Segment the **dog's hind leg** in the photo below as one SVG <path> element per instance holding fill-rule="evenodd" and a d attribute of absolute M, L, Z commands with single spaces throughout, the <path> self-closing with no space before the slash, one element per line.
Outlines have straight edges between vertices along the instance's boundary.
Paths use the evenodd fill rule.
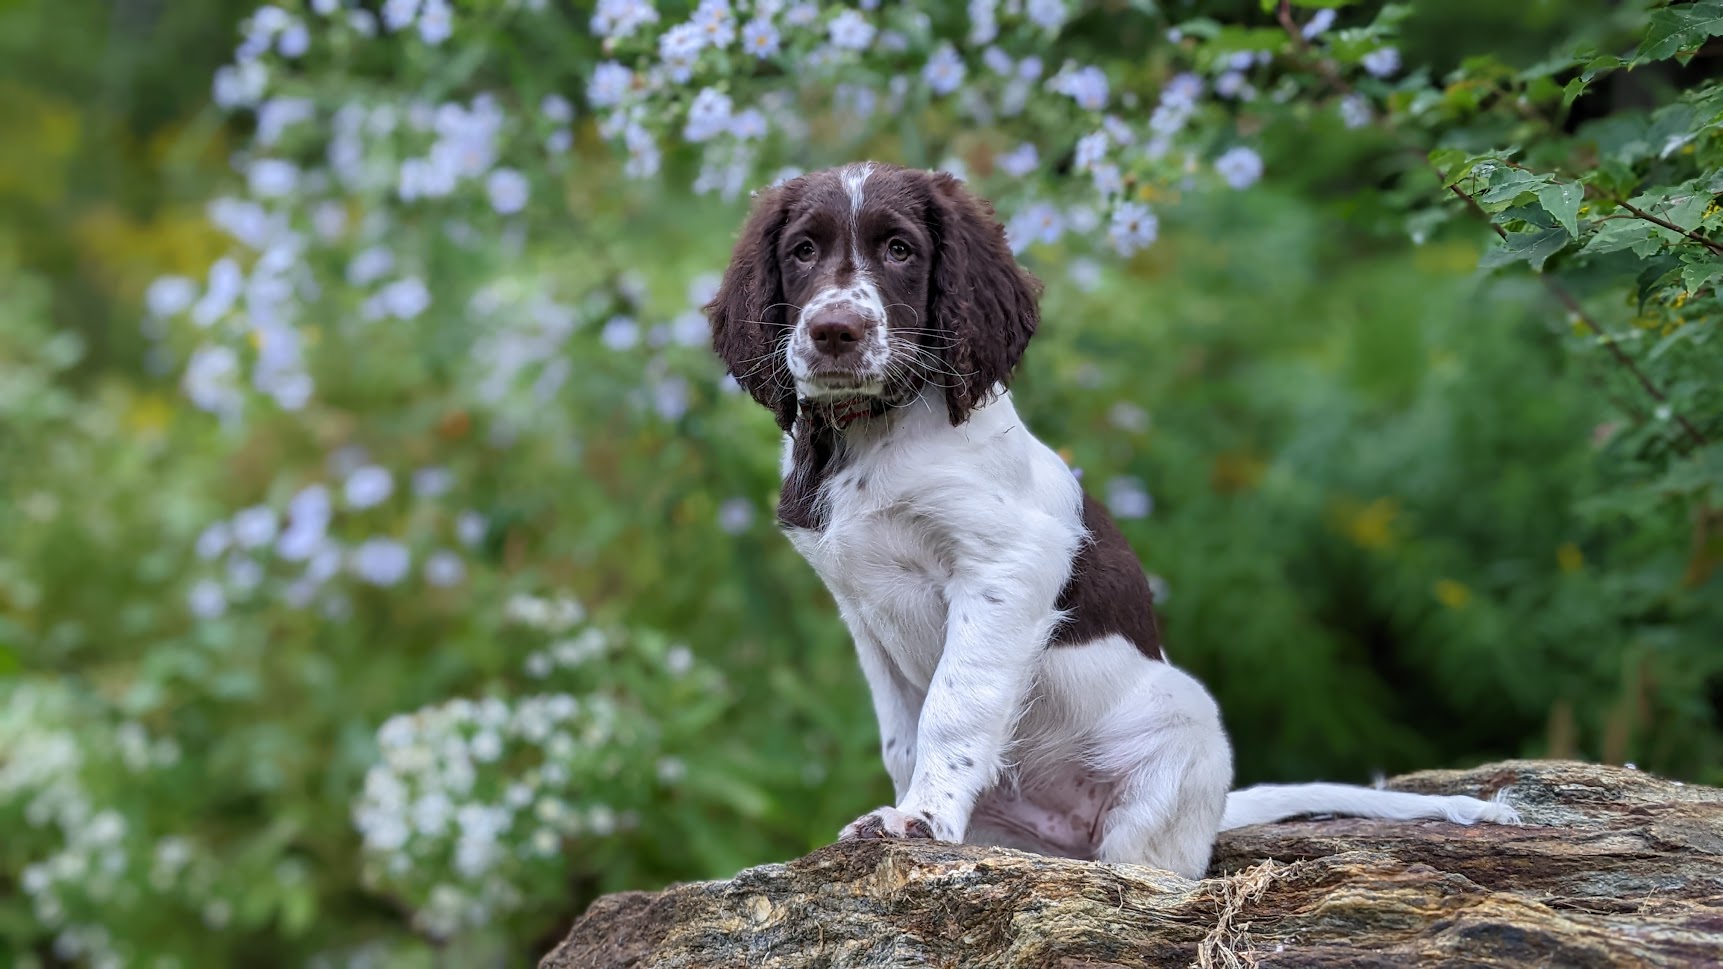
<path fill-rule="evenodd" d="M 1103 818 L 1097 860 L 1155 866 L 1195 879 L 1205 875 L 1232 781 L 1232 755 L 1215 702 L 1196 679 L 1169 664 L 1156 662 L 1098 725 L 1092 759 L 1097 772 L 1117 779 L 1117 797 Z"/>

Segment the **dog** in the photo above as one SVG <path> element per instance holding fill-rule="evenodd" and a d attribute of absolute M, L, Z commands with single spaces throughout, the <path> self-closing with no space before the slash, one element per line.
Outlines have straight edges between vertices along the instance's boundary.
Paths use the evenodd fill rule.
<path fill-rule="evenodd" d="M 1233 792 L 1232 751 L 1215 702 L 1200 682 L 1168 661 L 1143 568 L 1103 505 L 1085 493 L 1072 469 L 1026 427 L 1014 407 L 1008 384 L 1039 324 L 1040 282 L 1016 262 L 992 207 L 951 174 L 859 162 L 796 177 L 757 194 L 715 296 L 705 305 L 714 349 L 738 384 L 773 414 L 784 435 L 778 526 L 827 587 L 851 636 L 870 692 L 895 800 L 844 826 L 838 838 L 925 838 L 994 845 L 1065 857 L 1150 865 L 1200 879 L 1219 830 L 1319 813 L 1397 820 L 1518 823 L 1516 811 L 1500 800 L 1404 793 L 1342 784 L 1261 785 Z"/>

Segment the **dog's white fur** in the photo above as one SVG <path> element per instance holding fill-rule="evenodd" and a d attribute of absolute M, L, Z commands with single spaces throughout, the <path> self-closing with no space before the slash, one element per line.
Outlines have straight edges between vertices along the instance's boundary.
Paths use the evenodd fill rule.
<path fill-rule="evenodd" d="M 959 426 L 950 426 L 940 389 L 931 387 L 914 403 L 847 430 L 848 463 L 824 484 L 830 522 L 823 531 L 787 528 L 788 537 L 827 585 L 853 638 L 872 696 L 896 801 L 847 826 L 840 836 L 853 837 L 870 825 L 899 836 L 924 817 L 937 838 L 1016 847 L 1046 853 L 1153 865 L 1201 878 L 1217 831 L 1317 812 L 1387 819 L 1518 822 L 1511 806 L 1462 796 L 1427 796 L 1336 784 L 1264 785 L 1231 793 L 1231 750 L 1214 701 L 1198 681 L 1170 663 L 1149 660 L 1119 636 L 1055 649 L 1045 645 L 1060 615 L 1054 607 L 1084 533 L 1078 480 L 1057 454 L 1028 431 L 1004 390 Z M 782 471 L 792 468 L 787 437 Z"/>

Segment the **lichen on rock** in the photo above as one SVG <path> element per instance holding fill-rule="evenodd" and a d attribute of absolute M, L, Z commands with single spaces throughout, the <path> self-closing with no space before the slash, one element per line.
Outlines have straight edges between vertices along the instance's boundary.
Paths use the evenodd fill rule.
<path fill-rule="evenodd" d="M 1196 882 L 1154 868 L 1063 859 L 1001 849 L 925 841 L 857 841 L 834 844 L 793 861 L 750 868 L 727 880 L 675 885 L 657 893 L 625 892 L 598 899 L 540 964 L 541 969 L 754 969 L 937 967 L 997 969 L 1137 969 L 1141 967 L 1398 966 L 1723 966 L 1723 790 L 1682 784 L 1628 769 L 1561 761 L 1509 761 L 1466 771 L 1424 771 L 1391 780 L 1393 789 L 1490 797 L 1503 790 L 1527 823 L 1515 826 L 1335 819 L 1295 821 L 1240 829 L 1221 835 L 1208 878 Z"/>

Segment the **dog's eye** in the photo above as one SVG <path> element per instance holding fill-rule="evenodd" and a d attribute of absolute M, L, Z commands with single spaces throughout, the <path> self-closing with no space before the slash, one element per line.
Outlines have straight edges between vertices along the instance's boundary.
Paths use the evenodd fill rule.
<path fill-rule="evenodd" d="M 912 254 L 910 247 L 900 239 L 894 239 L 887 245 L 887 254 L 892 261 L 901 262 L 908 260 Z"/>
<path fill-rule="evenodd" d="M 799 261 L 804 263 L 812 261 L 815 255 L 815 248 L 811 242 L 807 241 L 803 241 L 792 249 L 791 255 Z"/>

